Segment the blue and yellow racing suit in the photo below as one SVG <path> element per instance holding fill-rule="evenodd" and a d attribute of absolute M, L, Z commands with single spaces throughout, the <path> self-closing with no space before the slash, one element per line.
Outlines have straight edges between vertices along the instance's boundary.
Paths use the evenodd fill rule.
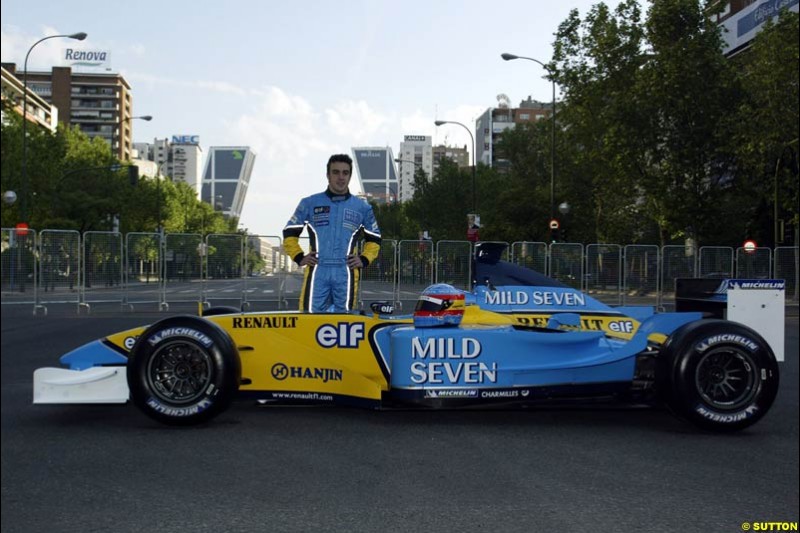
<path fill-rule="evenodd" d="M 284 250 L 298 265 L 305 255 L 297 240 L 307 226 L 311 252 L 317 252 L 318 264 L 306 267 L 300 298 L 300 310 L 310 310 L 314 312 L 327 312 L 333 304 L 333 312 L 347 312 L 355 308 L 360 274 L 359 269 L 350 270 L 346 262 L 347 256 L 354 253 L 362 233 L 365 243 L 360 258 L 365 267 L 377 257 L 380 248 L 381 234 L 371 206 L 364 200 L 350 194 L 336 195 L 327 190 L 301 200 L 294 214 L 283 230 Z"/>

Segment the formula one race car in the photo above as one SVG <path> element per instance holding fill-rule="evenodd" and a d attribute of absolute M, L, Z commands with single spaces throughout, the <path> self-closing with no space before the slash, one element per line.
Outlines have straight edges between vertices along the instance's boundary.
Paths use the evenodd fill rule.
<path fill-rule="evenodd" d="M 206 422 L 225 410 L 234 398 L 249 398 L 263 404 L 352 404 L 373 408 L 402 407 L 439 408 L 499 404 L 532 405 L 565 402 L 623 401 L 638 404 L 666 404 L 672 412 L 707 430 L 732 431 L 751 426 L 767 413 L 777 394 L 783 337 L 773 345 L 751 327 L 727 320 L 704 319 L 701 312 L 656 313 L 652 307 L 610 307 L 581 292 L 532 271 L 500 260 L 496 249 L 478 246 L 474 263 L 475 288 L 470 294 L 439 283 L 422 292 L 413 315 L 391 316 L 388 303 L 373 303 L 373 313 L 315 314 L 285 311 L 244 313 L 227 308 L 211 309 L 202 316 L 177 316 L 91 342 L 61 357 L 64 368 L 41 368 L 34 372 L 34 403 L 123 403 L 130 400 L 149 416 L 166 424 L 185 425 Z M 726 298 L 726 288 L 741 288 L 734 280 L 714 280 L 720 287 L 712 296 L 717 300 Z M 769 322 L 782 324 L 782 304 L 757 306 L 776 314 Z M 768 283 L 770 291 L 782 290 L 782 281 Z"/>

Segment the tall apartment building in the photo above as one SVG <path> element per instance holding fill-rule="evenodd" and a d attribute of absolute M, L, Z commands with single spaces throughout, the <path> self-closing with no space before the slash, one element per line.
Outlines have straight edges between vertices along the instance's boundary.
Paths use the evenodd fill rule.
<path fill-rule="evenodd" d="M 27 76 L 27 88 L 57 108 L 59 121 L 72 126 L 77 126 L 90 137 L 99 137 L 108 142 L 114 155 L 121 160 L 126 161 L 131 159 L 132 149 L 132 98 L 131 87 L 121 75 L 112 73 L 95 73 L 73 72 L 71 67 L 53 67 L 50 72 L 40 72 L 28 71 Z M 3 68 L 21 79 L 24 73 L 16 71 L 16 65 L 12 63 L 4 63 Z"/>
<path fill-rule="evenodd" d="M 215 210 L 221 210 L 228 216 L 240 218 L 243 206 L 247 193 L 255 159 L 255 154 L 248 146 L 230 147 L 210 146 L 203 174 L 201 193 L 201 200 L 213 206 Z"/>
<path fill-rule="evenodd" d="M 414 177 L 418 168 L 422 169 L 430 181 L 432 177 L 434 168 L 433 163 L 432 137 L 421 135 L 405 135 L 404 140 L 400 145 L 400 150 L 398 158 L 399 176 L 398 198 L 400 202 L 406 202 L 412 199 L 414 194 Z"/>
<path fill-rule="evenodd" d="M 521 102 L 518 108 L 503 106 L 495 108 L 488 108 L 476 121 L 476 145 L 477 161 L 502 170 L 509 166 L 508 160 L 498 151 L 496 146 L 501 135 L 507 130 L 513 128 L 516 124 L 536 122 L 550 117 L 552 113 L 552 102 L 544 103 L 533 100 L 529 97 Z"/>
<path fill-rule="evenodd" d="M 380 204 L 385 203 L 392 203 L 398 200 L 399 187 L 392 149 L 387 147 L 356 147 L 352 148 L 354 163 L 354 174 L 359 180 L 366 199 Z"/>
<path fill-rule="evenodd" d="M 199 197 L 202 178 L 202 150 L 199 144 L 199 137 L 194 135 L 173 135 L 171 140 L 167 139 L 155 139 L 153 143 L 134 143 L 133 147 L 138 154 L 138 159 L 156 163 L 160 169 L 162 175 L 168 176 L 173 182 L 183 182 L 190 186 Z"/>
<path fill-rule="evenodd" d="M 17 77 L 3 66 L 0 70 L 2 74 L 0 77 L 2 102 L 9 102 L 14 112 L 21 115 L 26 112 L 29 121 L 47 129 L 51 132 L 56 132 L 58 119 L 58 108 L 46 101 L 28 87 L 27 92 L 27 105 L 25 110 L 23 95 L 25 89 L 23 81 Z"/>
<path fill-rule="evenodd" d="M 467 146 L 460 147 L 441 145 L 433 146 L 433 170 L 435 174 L 438 170 L 442 159 L 447 159 L 451 160 L 457 164 L 459 168 L 463 169 L 471 166 L 470 159 L 470 155 Z"/>
<path fill-rule="evenodd" d="M 406 202 L 414 198 L 414 179 L 417 169 L 422 169 L 430 181 L 438 170 L 442 159 L 449 159 L 453 161 L 461 168 L 468 168 L 470 164 L 470 157 L 466 144 L 463 148 L 442 145 L 432 146 L 432 138 L 428 136 L 406 135 L 400 145 L 400 151 L 398 159 L 399 179 L 398 197 L 400 202 Z"/>

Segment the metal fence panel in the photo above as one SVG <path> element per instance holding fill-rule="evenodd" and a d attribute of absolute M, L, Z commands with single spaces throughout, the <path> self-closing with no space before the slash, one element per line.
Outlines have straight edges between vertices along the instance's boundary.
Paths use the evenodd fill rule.
<path fill-rule="evenodd" d="M 674 298 L 675 280 L 679 278 L 689 278 L 696 277 L 697 267 L 697 249 L 693 246 L 667 245 L 662 248 L 662 271 L 661 294 L 660 302 L 663 304 L 667 299 L 671 300 Z"/>
<path fill-rule="evenodd" d="M 659 247 L 655 245 L 627 245 L 624 249 L 623 300 L 624 305 L 632 304 L 645 305 L 659 305 L 660 253 Z"/>
<path fill-rule="evenodd" d="M 437 283 L 447 283 L 459 289 L 467 291 L 471 289 L 473 273 L 472 272 L 472 244 L 468 241 L 438 241 L 436 244 L 436 273 L 435 278 Z"/>
<path fill-rule="evenodd" d="M 583 258 L 584 249 L 582 244 L 576 243 L 551 243 L 550 248 L 549 267 L 548 272 L 550 277 L 578 290 L 582 290 L 583 269 L 584 265 Z"/>
<path fill-rule="evenodd" d="M 747 251 L 742 246 L 736 249 L 736 277 L 750 279 L 769 279 L 772 272 L 772 250 L 763 246 L 751 251 Z"/>
<path fill-rule="evenodd" d="M 298 309 L 304 273 L 304 268 L 299 266 L 294 262 L 293 258 L 288 256 L 283 249 L 282 261 L 283 267 L 281 275 L 280 290 L 283 298 L 282 305 L 289 309 Z M 310 243 L 309 238 L 305 236 L 301 236 L 298 240 L 299 245 L 305 254 L 309 253 L 310 249 Z"/>
<path fill-rule="evenodd" d="M 622 300 L 622 246 L 614 244 L 593 244 L 586 247 L 586 254 L 585 291 L 593 297 L 608 304 L 620 305 Z"/>
<path fill-rule="evenodd" d="M 434 282 L 434 243 L 429 240 L 420 240 L 416 241 L 400 241 L 398 245 L 398 278 L 395 299 L 399 308 L 410 311 L 414 308 L 419 293 Z"/>
<path fill-rule="evenodd" d="M 159 233 L 127 233 L 125 243 L 125 266 L 124 277 L 125 289 L 123 303 L 130 305 L 155 304 L 158 308 L 163 303 L 161 285 L 163 273 L 162 262 L 163 250 Z"/>
<path fill-rule="evenodd" d="M 36 263 L 36 231 L 31 229 L 25 230 L 20 230 L 13 228 L 2 229 L 2 248 L 0 252 L 0 283 L 3 303 L 26 303 L 35 304 L 37 296 Z"/>
<path fill-rule="evenodd" d="M 734 253 L 733 248 L 729 247 L 708 246 L 700 247 L 699 254 L 699 277 L 706 278 L 728 278 L 732 277 L 734 269 Z"/>
<path fill-rule="evenodd" d="M 545 275 L 547 267 L 547 254 L 548 248 L 546 243 L 542 242 L 532 242 L 518 241 L 511 244 L 511 262 L 522 267 L 534 270 Z"/>
<path fill-rule="evenodd" d="M 122 235 L 117 232 L 85 232 L 83 238 L 83 282 L 81 286 L 81 303 L 87 305 L 94 303 L 122 303 L 124 299 L 123 258 Z"/>
<path fill-rule="evenodd" d="M 281 289 L 282 281 L 279 269 L 281 254 L 282 239 L 278 236 L 247 235 L 246 240 L 244 292 L 244 299 L 243 304 L 247 310 L 273 310 L 279 308 L 283 298 Z"/>
<path fill-rule="evenodd" d="M 800 249 L 797 247 L 779 247 L 775 249 L 774 268 L 774 279 L 784 279 L 786 282 L 785 296 L 787 302 L 798 303 L 798 291 L 800 287 Z"/>
<path fill-rule="evenodd" d="M 480 244 L 501 244 L 505 246 L 501 255 L 500 259 L 505 261 L 509 261 L 511 256 L 511 250 L 508 242 L 504 241 L 479 241 L 475 243 L 476 246 Z"/>
<path fill-rule="evenodd" d="M 179 302 L 201 302 L 203 297 L 202 266 L 204 248 L 201 234 L 176 234 L 165 235 L 164 268 L 164 295 L 166 303 Z"/>
<path fill-rule="evenodd" d="M 155 303 L 160 310 L 168 306 L 168 301 L 202 301 L 210 306 L 209 297 L 222 305 L 262 304 L 266 309 L 297 306 L 303 270 L 284 254 L 281 237 L 233 234 L 209 235 L 205 243 L 198 234 L 129 233 L 124 238 L 117 232 L 41 231 L 3 228 L 0 250 L 0 284 L 3 304 L 32 304 L 34 312 L 53 302 L 79 303 L 120 302 L 127 304 Z M 542 272 L 609 303 L 661 304 L 673 295 L 675 279 L 682 277 L 735 277 L 762 279 L 773 277 L 787 280 L 786 299 L 792 305 L 797 305 L 800 272 L 798 247 L 779 247 L 773 251 L 765 247 L 750 251 L 720 247 L 629 245 L 622 248 L 618 245 L 563 243 L 516 242 L 504 253 L 513 263 Z M 471 289 L 473 246 L 467 241 L 384 241 L 378 258 L 362 271 L 360 301 L 393 300 L 399 310 L 411 311 L 420 292 L 436 280 L 467 290 Z M 300 238 L 301 248 L 309 249 L 308 237 Z"/>
<path fill-rule="evenodd" d="M 394 301 L 394 286 L 397 275 L 397 267 L 396 269 L 398 244 L 396 240 L 383 240 L 381 246 L 378 257 L 361 272 L 359 305 L 363 310 L 365 301 Z"/>
<path fill-rule="evenodd" d="M 207 238 L 206 273 L 206 299 L 213 305 L 241 306 L 244 301 L 244 259 L 245 239 L 243 235 L 237 234 L 210 234 Z"/>
<path fill-rule="evenodd" d="M 61 303 L 80 303 L 79 285 L 80 273 L 81 238 L 79 231 L 59 230 L 44 230 L 40 233 L 39 256 L 39 279 L 38 302 L 46 309 L 46 304 Z"/>

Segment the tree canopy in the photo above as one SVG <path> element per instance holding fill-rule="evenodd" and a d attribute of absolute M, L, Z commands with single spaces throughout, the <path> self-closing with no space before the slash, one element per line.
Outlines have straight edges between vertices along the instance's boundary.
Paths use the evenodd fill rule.
<path fill-rule="evenodd" d="M 777 186 L 779 218 L 797 225 L 798 185 L 797 167 L 798 109 L 798 14 L 784 9 L 776 23 L 766 23 L 749 49 L 731 58 L 724 56 L 722 30 L 713 17 L 715 7 L 695 0 L 673 0 L 653 3 L 644 15 L 637 0 L 626 0 L 613 9 L 599 2 L 582 17 L 574 9 L 555 33 L 553 60 L 547 65 L 548 77 L 556 82 L 561 94 L 556 117 L 555 206 L 565 201 L 572 207 L 567 215 L 555 214 L 562 222 L 561 240 L 583 242 L 650 243 L 659 244 L 680 243 L 690 238 L 699 243 L 737 246 L 747 237 L 766 245 L 774 245 L 772 219 Z M 482 219 L 481 240 L 544 241 L 550 239 L 551 128 L 550 119 L 505 130 L 497 147 L 511 163 L 506 169 L 478 166 L 478 210 Z M 418 184 L 414 199 L 403 207 L 409 223 L 429 230 L 435 238 L 464 239 L 470 201 L 469 171 L 445 163 L 427 184 Z"/>
<path fill-rule="evenodd" d="M 27 189 L 27 222 L 30 227 L 38 229 L 61 229 L 89 231 L 155 232 L 159 225 L 159 211 L 165 231 L 177 233 L 221 233 L 236 232 L 238 220 L 227 218 L 206 203 L 199 200 L 193 190 L 185 183 L 145 176 L 132 185 L 128 171 L 129 162 L 121 162 L 114 157 L 107 143 L 99 138 L 91 139 L 77 128 L 66 127 L 62 122 L 54 134 L 38 127 L 28 127 L 27 188 L 22 184 L 22 118 L 7 108 L 1 130 L 0 161 L 2 168 L 2 190 L 14 190 L 19 198 L 15 204 L 2 206 L 2 227 L 13 227 L 22 220 L 22 198 Z M 4 108 L 10 103 L 3 101 Z"/>

